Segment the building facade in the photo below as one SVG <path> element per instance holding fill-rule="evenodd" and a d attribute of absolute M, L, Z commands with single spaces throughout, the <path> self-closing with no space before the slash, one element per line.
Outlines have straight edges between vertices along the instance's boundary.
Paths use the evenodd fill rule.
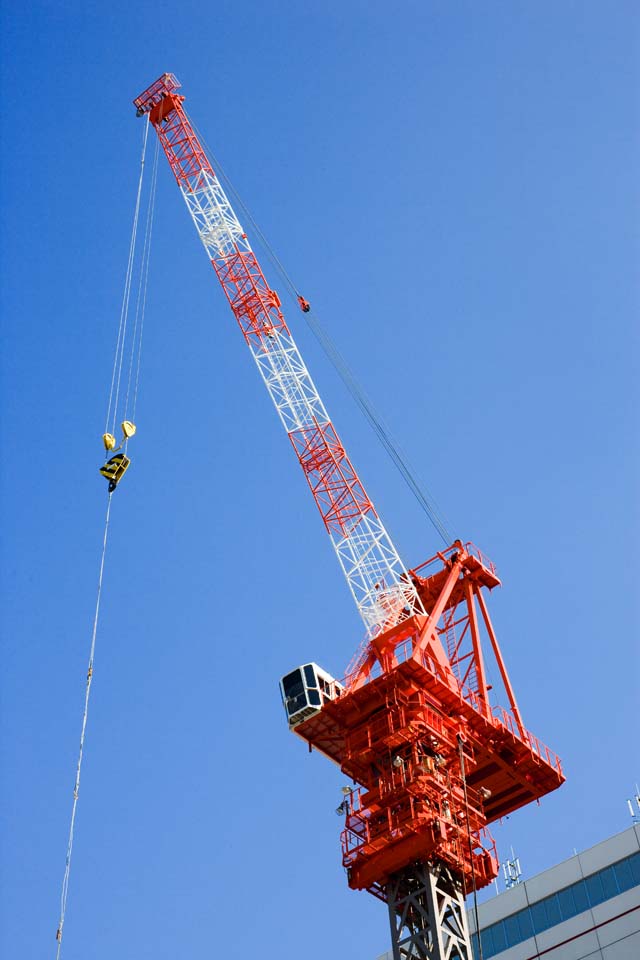
<path fill-rule="evenodd" d="M 550 960 L 640 960 L 640 823 L 491 898 L 479 906 L 479 921 L 483 960 L 536 960 L 540 957 Z M 469 909 L 468 918 L 474 941 L 474 954 L 479 957 L 474 912 Z M 391 953 L 382 955 L 378 960 L 393 960 Z"/>

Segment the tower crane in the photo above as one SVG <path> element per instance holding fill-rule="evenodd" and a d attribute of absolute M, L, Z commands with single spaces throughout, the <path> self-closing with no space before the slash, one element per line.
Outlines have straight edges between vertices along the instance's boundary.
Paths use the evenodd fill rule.
<path fill-rule="evenodd" d="M 465 906 L 465 895 L 490 883 L 498 873 L 498 861 L 488 825 L 560 786 L 564 780 L 560 759 L 524 727 L 484 597 L 500 583 L 495 566 L 472 544 L 458 540 L 415 568 L 405 566 L 338 436 L 285 320 L 279 295 L 269 286 L 247 236 L 186 113 L 176 77 L 166 72 L 133 101 L 139 117 L 145 116 L 157 134 L 199 236 L 295 452 L 328 533 L 365 628 L 365 639 L 340 682 L 315 663 L 304 664 L 283 676 L 279 684 L 290 730 L 335 763 L 353 783 L 343 789 L 342 858 L 350 888 L 369 891 L 388 905 L 394 959 L 473 960 Z M 508 709 L 491 704 L 484 660 L 487 649 L 493 653 L 508 702 Z M 299 295 L 299 307 L 307 313 L 310 304 Z"/>

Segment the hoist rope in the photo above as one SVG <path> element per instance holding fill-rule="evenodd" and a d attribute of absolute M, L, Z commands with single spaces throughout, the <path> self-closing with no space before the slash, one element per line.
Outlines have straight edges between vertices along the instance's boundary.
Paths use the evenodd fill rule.
<path fill-rule="evenodd" d="M 56 937 L 57 943 L 56 960 L 60 958 L 67 903 L 77 807 L 79 797 L 80 781 L 93 671 L 110 516 L 113 489 L 110 485 L 109 490 L 100 563 L 95 611 L 91 639 L 80 740 L 67 849 L 60 901 L 60 916 Z M 126 420 L 131 397 L 133 409 L 132 420 L 135 415 L 138 393 L 142 344 L 147 295 L 151 243 L 155 206 L 159 146 L 156 142 L 156 147 L 149 195 L 144 238 L 137 289 L 136 303 L 129 360 L 124 412 Z M 129 307 L 133 280 L 147 141 L 149 124 L 145 122 L 139 178 L 136 196 L 132 230 L 118 330 L 105 427 L 105 434 L 111 422 L 114 432 L 118 408 L 125 351 Z M 135 363 L 135 381 L 133 381 L 134 359 Z"/>
<path fill-rule="evenodd" d="M 144 326 L 146 307 L 151 245 L 155 208 L 159 147 L 159 140 L 156 140 L 147 211 L 139 280 L 137 293 L 127 385 L 124 407 L 124 418 L 135 422 Z M 136 367 L 131 414 L 129 417 L 129 405 L 135 357 Z"/>
<path fill-rule="evenodd" d="M 411 466 L 406 455 L 379 414 L 368 396 L 357 380 L 344 358 L 322 325 L 316 313 L 311 309 L 303 314 L 308 326 L 359 408 L 369 423 L 380 442 L 445 545 L 452 543 L 454 539 L 438 506 Z M 294 302 L 299 305 L 300 292 L 280 260 L 198 128 L 189 117 L 195 131 L 212 163 L 213 167 L 223 180 L 258 238 L 275 269 L 280 275 Z"/>
<path fill-rule="evenodd" d="M 113 419 L 110 433 L 114 433 L 116 420 L 126 336 L 127 322 L 135 253 L 138 224 L 144 172 L 146 150 L 149 124 L 145 122 L 144 126 L 142 152 L 140 164 L 140 170 L 126 273 L 115 354 L 110 389 L 105 428 L 105 433 L 109 431 L 109 424 L 111 417 L 113 402 Z"/>
<path fill-rule="evenodd" d="M 421 485 L 411 467 L 407 458 L 399 444 L 392 436 L 390 430 L 378 414 L 369 398 L 352 373 L 347 363 L 311 310 L 305 316 L 312 331 L 363 414 L 369 422 L 380 442 L 444 543 L 448 546 L 454 538 L 449 531 L 443 518 L 433 499 Z"/>
<path fill-rule="evenodd" d="M 79 750 L 74 787 L 72 809 L 65 866 L 62 887 L 60 907 L 60 918 L 56 936 L 57 943 L 56 960 L 60 957 L 69 883 L 69 879 L 73 846 L 76 813 L 79 793 L 82 761 L 92 679 L 102 586 L 110 517 L 111 502 L 112 496 L 110 492 L 108 499 L 99 572 L 96 603 L 91 640 L 90 653 L 87 674 L 84 705 Z"/>
<path fill-rule="evenodd" d="M 469 817 L 469 809 L 466 777 L 462 736 L 458 735 L 458 741 L 459 757 L 466 818 L 468 844 L 471 868 L 474 911 L 478 949 L 478 960 L 483 960 L 483 953 L 481 941 L 477 892 L 477 888 L 473 856 L 473 847 Z"/>

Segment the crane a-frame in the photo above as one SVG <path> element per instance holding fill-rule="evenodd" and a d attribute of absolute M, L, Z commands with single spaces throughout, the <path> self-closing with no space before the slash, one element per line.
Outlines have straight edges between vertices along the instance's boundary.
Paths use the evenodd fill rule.
<path fill-rule="evenodd" d="M 495 850 L 487 825 L 560 786 L 564 779 L 559 759 L 524 728 L 483 594 L 500 583 L 493 565 L 471 544 L 458 541 L 414 569 L 405 567 L 337 434 L 285 321 L 278 294 L 270 288 L 244 231 L 184 109 L 177 79 L 166 73 L 133 101 L 139 116 L 145 116 L 156 131 L 201 240 L 300 463 L 365 626 L 366 640 L 340 683 L 313 662 L 289 672 L 280 685 L 290 728 L 302 739 L 334 761 L 353 782 L 344 792 L 343 862 L 351 888 L 366 889 L 388 904 L 394 960 L 408 957 L 471 960 L 472 952 L 464 904 L 465 894 L 489 883 L 498 874 Z M 491 706 L 483 658 L 489 648 L 497 664 L 510 709 Z M 299 296 L 300 307 L 306 311 L 310 305 Z"/>

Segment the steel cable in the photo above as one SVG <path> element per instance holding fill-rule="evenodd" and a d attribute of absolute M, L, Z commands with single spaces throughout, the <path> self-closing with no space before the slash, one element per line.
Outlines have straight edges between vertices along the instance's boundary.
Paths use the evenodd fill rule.
<path fill-rule="evenodd" d="M 128 312 L 134 261 L 139 214 L 144 172 L 145 158 L 148 134 L 148 122 L 144 128 L 142 152 L 134 215 L 125 280 L 116 347 L 108 404 L 105 430 L 105 434 L 109 429 L 109 424 L 113 403 L 113 420 L 111 430 L 114 434 L 116 419 L 126 335 Z M 115 400 L 113 399 L 114 393 L 115 386 Z"/>
<path fill-rule="evenodd" d="M 130 419 L 135 423 L 144 327 L 146 309 L 151 243 L 155 210 L 159 146 L 159 140 L 156 140 L 150 186 L 142 254 L 134 320 L 127 386 L 124 408 L 125 419 Z M 129 417 L 129 404 L 134 364 L 134 358 L 136 362 L 136 371 L 134 385 L 131 416 Z"/>
<path fill-rule="evenodd" d="M 71 816 L 60 902 L 60 917 L 56 935 L 56 960 L 60 958 L 66 913 L 69 883 L 82 764 L 91 690 L 104 570 L 109 528 L 112 494 L 109 490 L 99 571 L 96 602 L 91 639 L 78 758 L 76 768 Z M 125 349 L 127 322 L 134 268 L 148 131 L 148 124 L 145 124 L 139 176 L 123 296 L 120 314 L 105 426 L 106 434 L 113 414 L 112 432 L 115 428 Z M 135 385 L 133 393 L 133 410 L 135 415 L 138 391 L 143 330 L 146 304 L 151 238 L 155 205 L 158 145 L 156 145 L 139 279 L 125 402 L 125 418 L 127 413 L 133 373 L 134 359 L 137 354 Z"/>
<path fill-rule="evenodd" d="M 466 817 L 468 844 L 471 868 L 474 911 L 478 949 L 478 960 L 483 960 L 483 953 L 480 928 L 476 880 L 473 856 L 473 847 L 469 817 L 469 809 L 463 745 L 463 739 L 459 734 L 457 738 L 458 742 L 459 757 Z"/>
<path fill-rule="evenodd" d="M 87 674 L 83 715 L 78 758 L 76 769 L 68 844 L 62 885 L 60 918 L 56 936 L 57 943 L 56 960 L 60 958 L 69 884 L 71 861 L 73 847 L 76 813 L 78 801 L 85 735 L 88 716 L 89 702 L 93 673 L 93 669 L 103 578 L 105 559 L 108 536 L 112 495 L 109 492 L 105 523 L 101 558 L 100 562 L 96 603 L 91 640 L 90 653 Z"/>
<path fill-rule="evenodd" d="M 445 545 L 450 544 L 454 539 L 438 506 L 412 468 L 406 455 L 376 410 L 372 402 L 353 374 L 344 358 L 322 325 L 315 311 L 309 310 L 304 315 L 308 326 L 359 408 L 369 423 L 378 439 Z M 272 264 L 283 280 L 294 302 L 298 305 L 299 291 L 280 260 L 198 128 L 189 118 L 216 172 L 221 176 L 263 247 Z"/>

